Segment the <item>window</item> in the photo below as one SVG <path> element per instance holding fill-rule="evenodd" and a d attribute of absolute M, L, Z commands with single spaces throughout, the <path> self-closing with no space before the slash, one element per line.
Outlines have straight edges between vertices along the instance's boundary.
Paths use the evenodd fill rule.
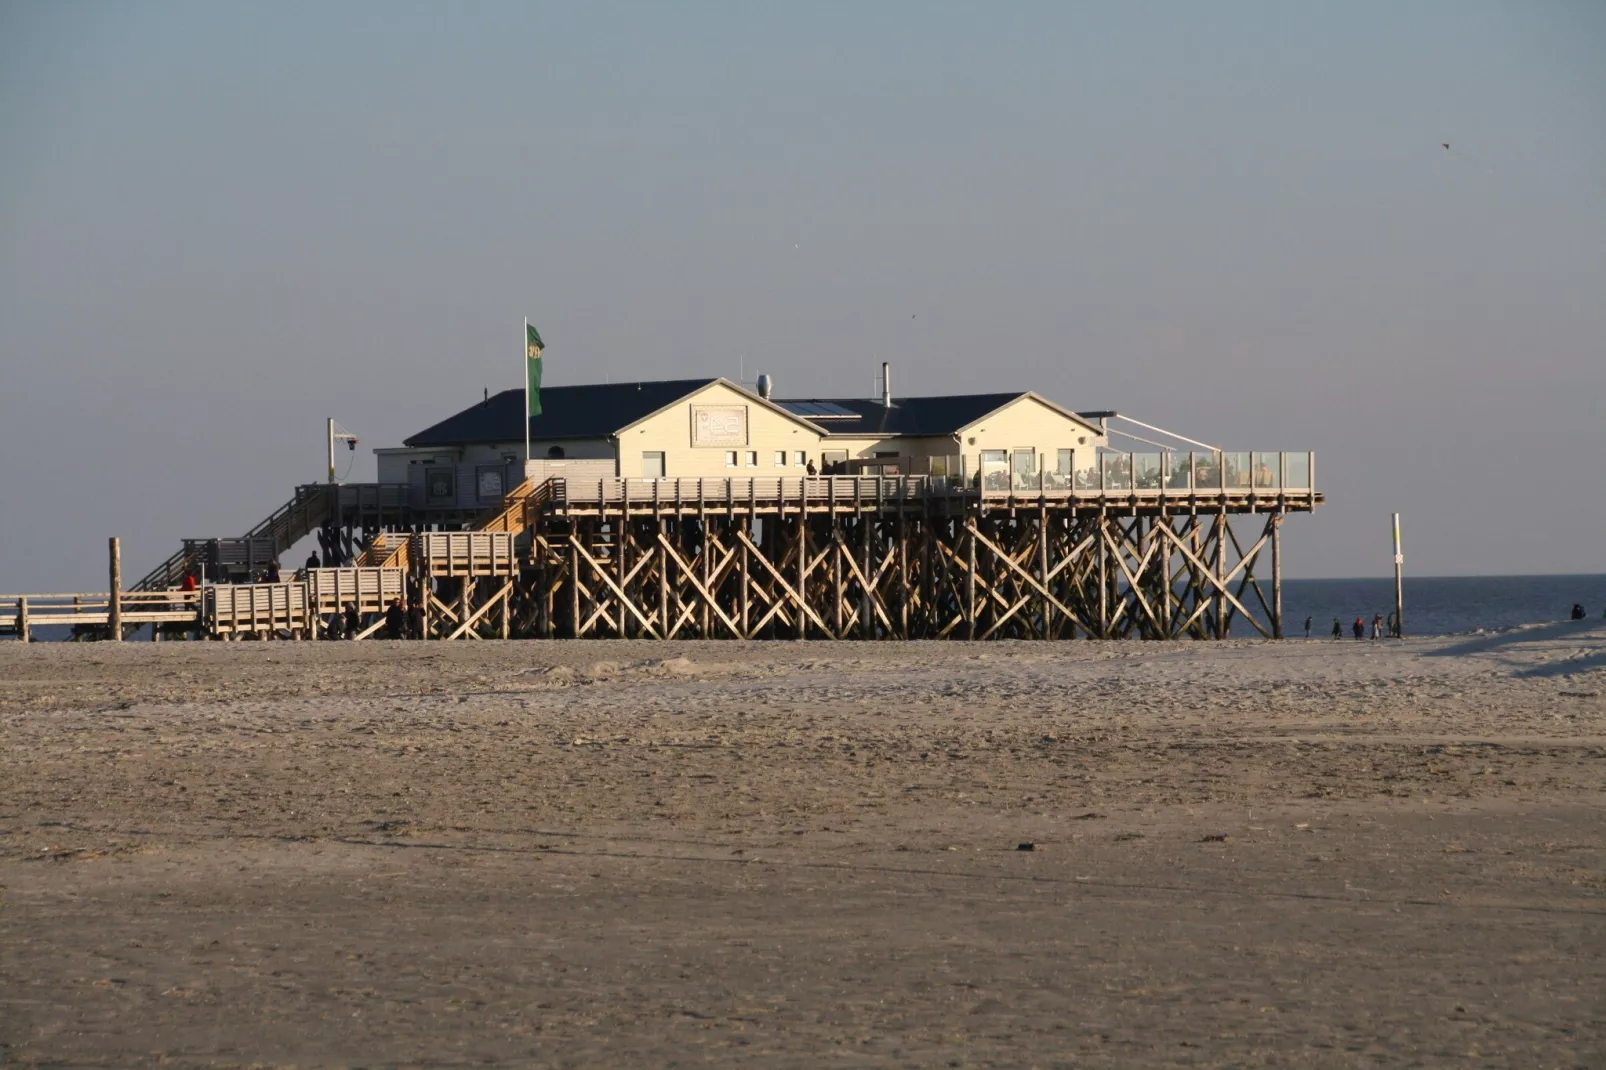
<path fill-rule="evenodd" d="M 805 468 L 807 464 L 807 456 L 805 451 L 796 451 L 794 454 L 794 467 Z"/>
<path fill-rule="evenodd" d="M 778 450 L 774 452 L 774 463 L 776 467 L 786 467 L 787 463 L 787 452 L 783 450 Z"/>
<path fill-rule="evenodd" d="M 500 501 L 504 493 L 504 473 L 501 467 L 482 465 L 476 467 L 476 482 L 478 498 L 483 502 Z"/>
<path fill-rule="evenodd" d="M 1008 469 L 1009 465 L 1008 451 L 999 449 L 980 451 L 980 477 L 982 490 L 1008 491 L 1010 482 Z"/>
<path fill-rule="evenodd" d="M 654 479 L 663 478 L 666 473 L 665 453 L 661 451 L 655 452 L 642 452 L 642 471 L 643 477 Z"/>
<path fill-rule="evenodd" d="M 426 486 L 428 499 L 432 501 L 449 501 L 455 498 L 455 470 L 451 468 L 437 467 L 426 472 Z"/>
<path fill-rule="evenodd" d="M 1014 485 L 1018 490 L 1033 487 L 1037 484 L 1036 453 L 1034 449 L 1018 449 L 1013 451 L 1011 458 L 1011 469 Z"/>
<path fill-rule="evenodd" d="M 738 466 L 738 456 L 737 451 L 731 450 L 725 452 L 725 466 L 729 468 L 734 468 Z"/>
<path fill-rule="evenodd" d="M 1047 482 L 1050 487 L 1056 489 L 1069 489 L 1073 486 L 1074 474 L 1074 449 L 1058 449 L 1057 453 L 1056 467 L 1054 472 L 1050 473 Z"/>
<path fill-rule="evenodd" d="M 746 467 L 753 468 L 758 468 L 758 451 L 747 451 L 745 455 L 745 461 Z"/>

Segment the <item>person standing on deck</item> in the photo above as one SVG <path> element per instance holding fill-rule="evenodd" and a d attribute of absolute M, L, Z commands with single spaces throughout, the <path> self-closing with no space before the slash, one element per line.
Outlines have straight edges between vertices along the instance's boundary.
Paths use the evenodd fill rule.
<path fill-rule="evenodd" d="M 276 559 L 270 561 L 266 574 L 266 582 L 272 584 L 277 584 L 281 582 L 281 576 L 279 564 Z"/>
<path fill-rule="evenodd" d="M 1332 627 L 1332 637 L 1335 639 L 1342 639 L 1343 633 L 1342 626 L 1338 617 L 1334 616 Z"/>
<path fill-rule="evenodd" d="M 308 572 L 320 568 L 320 562 L 316 550 L 309 555 L 304 567 Z"/>
<path fill-rule="evenodd" d="M 1313 621 L 1313 617 L 1307 616 L 1304 623 L 1304 630 L 1306 640 L 1310 639 Z"/>
<path fill-rule="evenodd" d="M 819 473 L 812 459 L 807 461 L 806 468 L 807 475 L 810 477 L 814 477 Z"/>

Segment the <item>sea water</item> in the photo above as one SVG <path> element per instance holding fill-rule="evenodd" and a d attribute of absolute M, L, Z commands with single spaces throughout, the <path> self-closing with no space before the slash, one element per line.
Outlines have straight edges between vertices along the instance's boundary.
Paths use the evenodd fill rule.
<path fill-rule="evenodd" d="M 1403 586 L 1405 634 L 1415 636 L 1465 634 L 1567 619 L 1575 602 L 1584 606 L 1590 618 L 1599 622 L 1606 607 L 1606 575 L 1542 575 L 1483 577 L 1406 577 Z M 1305 618 L 1312 617 L 1312 637 L 1330 637 L 1334 617 L 1338 617 L 1347 639 L 1355 617 L 1362 617 L 1369 635 L 1372 618 L 1380 613 L 1386 620 L 1395 603 L 1394 580 L 1387 578 L 1285 580 L 1283 585 L 1284 631 L 1288 638 L 1303 636 Z M 1249 626 L 1235 620 L 1234 635 L 1255 634 Z M 1251 591 L 1246 606 L 1259 611 Z M 1262 590 L 1270 598 L 1270 584 L 1261 579 Z"/>

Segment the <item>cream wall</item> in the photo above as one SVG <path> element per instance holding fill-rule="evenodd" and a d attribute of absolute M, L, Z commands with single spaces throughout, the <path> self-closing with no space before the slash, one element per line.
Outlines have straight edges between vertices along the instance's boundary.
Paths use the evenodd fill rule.
<path fill-rule="evenodd" d="M 911 459 L 910 474 L 924 474 L 928 458 L 965 456 L 965 472 L 979 472 L 981 451 L 1001 449 L 1011 453 L 1018 449 L 1032 449 L 1037 457 L 1037 469 L 1056 470 L 1059 449 L 1072 449 L 1074 470 L 1095 466 L 1097 449 L 1107 438 L 1095 429 L 1067 417 L 1036 398 L 1023 396 L 962 431 L 957 442 L 953 435 L 923 436 L 898 436 L 882 438 L 831 437 L 822 442 L 821 452 L 846 451 L 850 458 L 869 458 L 881 451 L 896 451 L 901 457 Z"/>
<path fill-rule="evenodd" d="M 994 413 L 963 429 L 960 434 L 967 472 L 979 471 L 980 457 L 983 450 L 1003 450 L 1032 449 L 1037 455 L 1037 469 L 1055 470 L 1058 449 L 1074 449 L 1073 471 L 1094 466 L 1098 446 L 1106 442 L 1106 438 L 1095 429 L 1065 416 L 1052 407 L 1033 397 L 1021 397 Z"/>
<path fill-rule="evenodd" d="M 723 383 L 714 383 L 622 431 L 618 437 L 619 476 L 639 479 L 643 474 L 643 452 L 664 452 L 666 477 L 801 475 L 805 469 L 794 464 L 794 455 L 800 451 L 819 466 L 822 436 L 808 425 L 774 410 L 745 392 Z M 747 441 L 742 445 L 692 446 L 692 406 L 744 407 L 747 413 Z M 788 461 L 783 468 L 774 464 L 774 452 L 784 449 Z M 725 454 L 730 450 L 737 451 L 737 466 L 728 468 Z M 757 452 L 757 466 L 750 467 L 746 464 L 748 452 Z"/>

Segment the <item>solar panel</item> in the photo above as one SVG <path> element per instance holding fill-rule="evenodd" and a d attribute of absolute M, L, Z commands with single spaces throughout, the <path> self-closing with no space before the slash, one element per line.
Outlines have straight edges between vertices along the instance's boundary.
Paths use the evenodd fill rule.
<path fill-rule="evenodd" d="M 807 418 L 857 418 L 861 415 L 834 402 L 798 401 L 787 401 L 779 403 L 789 412 Z"/>

